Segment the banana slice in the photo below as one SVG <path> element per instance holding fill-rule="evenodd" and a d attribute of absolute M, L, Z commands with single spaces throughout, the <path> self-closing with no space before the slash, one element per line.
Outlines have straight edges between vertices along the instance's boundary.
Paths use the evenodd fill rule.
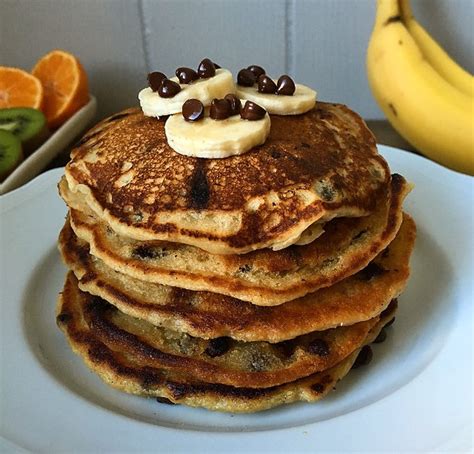
<path fill-rule="evenodd" d="M 163 98 L 159 96 L 157 92 L 153 92 L 151 88 L 148 87 L 141 90 L 138 96 L 143 113 L 147 116 L 157 117 L 174 114 L 180 112 L 185 101 L 192 98 L 200 100 L 205 106 L 209 106 L 214 98 L 222 98 L 229 93 L 235 93 L 235 86 L 231 72 L 226 69 L 221 68 L 216 70 L 215 76 L 207 79 L 199 79 L 189 84 L 180 84 L 181 91 L 171 98 Z M 178 83 L 180 82 L 176 76 L 170 79 Z"/>
<path fill-rule="evenodd" d="M 317 93 L 309 87 L 299 84 L 295 84 L 296 88 L 294 94 L 290 96 L 261 93 L 257 91 L 257 84 L 251 87 L 240 86 L 236 85 L 236 94 L 241 98 L 250 100 L 256 103 L 266 109 L 268 113 L 280 115 L 293 115 L 302 114 L 310 110 L 315 106 Z"/>
<path fill-rule="evenodd" d="M 242 154 L 256 146 L 263 144 L 268 136 L 271 124 L 268 112 L 261 120 L 253 121 L 243 120 L 238 114 L 223 120 L 214 120 L 207 116 L 200 121 L 192 122 L 186 121 L 180 113 L 172 116 L 165 122 L 165 128 L 168 144 L 177 152 L 184 155 L 203 158 L 217 159 Z"/>

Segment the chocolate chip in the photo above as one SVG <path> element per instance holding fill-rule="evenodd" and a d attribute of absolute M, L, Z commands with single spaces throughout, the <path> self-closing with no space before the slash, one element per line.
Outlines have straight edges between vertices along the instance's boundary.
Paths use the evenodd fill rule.
<path fill-rule="evenodd" d="M 224 99 L 214 99 L 211 104 L 210 108 L 210 112 L 209 114 L 211 118 L 217 120 L 221 120 L 225 119 L 229 117 L 231 108 L 229 102 Z"/>
<path fill-rule="evenodd" d="M 172 405 L 176 405 L 176 404 L 167 398 L 163 397 L 156 397 L 156 401 L 163 404 Z"/>
<path fill-rule="evenodd" d="M 239 272 L 244 273 L 250 272 L 252 268 L 251 265 L 247 264 L 244 265 L 239 267 Z"/>
<path fill-rule="evenodd" d="M 213 63 L 216 70 L 219 69 L 221 69 L 221 66 L 218 64 L 214 62 Z"/>
<path fill-rule="evenodd" d="M 373 262 L 372 262 L 359 272 L 359 276 L 362 280 L 367 281 L 369 281 L 378 276 L 381 275 L 387 271 L 377 264 Z"/>
<path fill-rule="evenodd" d="M 322 339 L 315 339 L 309 343 L 307 347 L 308 352 L 322 357 L 325 356 L 329 355 L 330 350 L 328 345 L 327 342 Z"/>
<path fill-rule="evenodd" d="M 286 75 L 282 75 L 278 80 L 277 83 L 277 87 L 276 94 L 279 95 L 286 95 L 290 96 L 294 94 L 296 88 L 294 82 L 290 77 Z"/>
<path fill-rule="evenodd" d="M 225 96 L 224 99 L 228 101 L 230 108 L 230 116 L 237 115 L 240 113 L 241 109 L 241 102 L 239 98 L 235 95 L 230 93 Z"/>
<path fill-rule="evenodd" d="M 285 358 L 290 358 L 293 354 L 296 348 L 296 345 L 294 339 L 284 341 L 280 342 L 273 345 L 276 350 Z"/>
<path fill-rule="evenodd" d="M 251 87 L 255 84 L 256 80 L 254 73 L 247 69 L 244 69 L 240 70 L 237 76 L 237 84 L 241 86 Z"/>
<path fill-rule="evenodd" d="M 60 324 L 69 322 L 72 318 L 72 315 L 68 313 L 59 313 L 56 319 L 58 324 L 59 322 Z"/>
<path fill-rule="evenodd" d="M 366 345 L 360 351 L 352 367 L 352 369 L 356 369 L 362 366 L 368 365 L 371 361 L 373 356 L 373 354 L 372 350 L 370 346 Z"/>
<path fill-rule="evenodd" d="M 200 100 L 196 99 L 189 99 L 182 105 L 182 114 L 185 120 L 190 122 L 197 121 L 203 118 L 204 114 L 204 106 Z"/>
<path fill-rule="evenodd" d="M 381 343 L 385 341 L 387 337 L 387 334 L 385 329 L 382 329 L 379 333 L 375 340 L 374 339 L 373 343 Z"/>
<path fill-rule="evenodd" d="M 395 311 L 398 306 L 398 301 L 395 297 L 395 299 L 392 299 L 387 307 L 381 312 L 380 317 L 381 319 L 387 316 L 387 314 L 391 313 L 391 312 Z"/>
<path fill-rule="evenodd" d="M 265 74 L 265 69 L 260 66 L 256 65 L 252 65 L 250 66 L 246 69 L 250 71 L 255 75 L 255 79 L 258 79 L 261 75 Z"/>
<path fill-rule="evenodd" d="M 158 91 L 159 88 L 163 80 L 167 79 L 166 75 L 161 72 L 150 72 L 147 77 L 149 86 L 154 92 Z"/>
<path fill-rule="evenodd" d="M 179 80 L 181 84 L 188 84 L 198 79 L 199 79 L 199 74 L 198 76 L 197 72 L 190 68 L 186 67 L 181 67 L 177 69 L 175 73 Z"/>
<path fill-rule="evenodd" d="M 179 84 L 173 81 L 168 79 L 163 79 L 159 87 L 158 92 L 159 96 L 163 98 L 171 98 L 181 91 L 181 88 Z"/>
<path fill-rule="evenodd" d="M 246 101 L 246 102 L 240 114 L 242 119 L 253 121 L 263 119 L 266 113 L 266 110 L 257 104 L 251 101 Z"/>
<path fill-rule="evenodd" d="M 276 93 L 277 87 L 273 80 L 268 76 L 264 74 L 259 76 L 258 81 L 258 92 L 263 93 L 272 94 Z"/>
<path fill-rule="evenodd" d="M 277 159 L 281 158 L 282 156 L 281 152 L 279 152 L 279 151 L 275 149 L 271 149 L 270 153 L 272 157 L 272 158 Z"/>
<path fill-rule="evenodd" d="M 214 76 L 215 74 L 215 66 L 213 62 L 208 58 L 204 58 L 199 65 L 198 69 L 198 73 L 199 77 L 204 78 L 209 78 Z"/>
<path fill-rule="evenodd" d="M 393 317 L 390 321 L 386 323 L 384 327 L 387 328 L 385 327 L 390 327 L 395 321 L 395 317 Z"/>
<path fill-rule="evenodd" d="M 311 387 L 312 390 L 319 394 L 323 392 L 325 387 L 324 386 L 324 385 L 320 383 L 315 383 L 317 384 L 313 384 Z"/>
<path fill-rule="evenodd" d="M 225 354 L 229 350 L 230 346 L 230 338 L 226 337 L 222 337 L 210 340 L 208 345 L 204 353 L 213 358 Z"/>
<path fill-rule="evenodd" d="M 159 248 L 145 245 L 141 245 L 134 248 L 131 254 L 133 258 L 144 259 L 160 259 L 168 255 L 168 251 L 163 248 Z"/>

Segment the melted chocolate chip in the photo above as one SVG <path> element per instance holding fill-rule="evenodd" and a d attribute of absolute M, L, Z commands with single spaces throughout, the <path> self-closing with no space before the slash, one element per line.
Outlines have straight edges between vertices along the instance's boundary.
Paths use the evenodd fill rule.
<path fill-rule="evenodd" d="M 69 322 L 72 318 L 72 315 L 68 313 L 61 313 L 56 317 L 57 323 L 61 323 L 60 324 Z"/>
<path fill-rule="evenodd" d="M 244 265 L 239 267 L 239 272 L 244 273 L 250 272 L 252 268 L 251 265 L 247 264 Z"/>
<path fill-rule="evenodd" d="M 247 69 L 244 69 L 240 70 L 237 76 L 237 84 L 241 86 L 251 87 L 255 84 L 256 80 L 254 73 Z"/>
<path fill-rule="evenodd" d="M 242 107 L 240 99 L 235 95 L 230 93 L 231 94 L 227 94 L 224 98 L 229 104 L 230 108 L 230 116 L 237 115 L 240 113 Z"/>
<path fill-rule="evenodd" d="M 204 78 L 209 78 L 214 76 L 215 74 L 215 68 L 216 70 L 214 63 L 208 58 L 204 58 L 199 65 L 198 69 L 198 73 L 199 77 Z"/>
<path fill-rule="evenodd" d="M 133 249 L 132 254 L 132 258 L 145 259 L 160 259 L 168 255 L 168 250 L 161 248 L 155 248 L 150 246 L 144 245 L 140 245 Z"/>
<path fill-rule="evenodd" d="M 221 338 L 211 339 L 204 353 L 213 358 L 225 354 L 229 350 L 230 346 L 230 338 L 226 337 L 219 337 Z"/>
<path fill-rule="evenodd" d="M 322 339 L 315 339 L 309 343 L 307 347 L 308 352 L 323 357 L 329 355 L 330 350 L 328 345 L 327 342 Z"/>
<path fill-rule="evenodd" d="M 277 83 L 277 87 L 276 94 L 279 95 L 285 95 L 290 96 L 294 94 L 296 88 L 294 82 L 290 77 L 286 75 L 282 75 L 278 80 Z"/>
<path fill-rule="evenodd" d="M 178 78 L 180 83 L 183 84 L 188 84 L 198 79 L 199 79 L 199 74 L 198 76 L 197 72 L 190 68 L 186 67 L 179 67 L 181 68 L 177 68 L 175 73 Z"/>
<path fill-rule="evenodd" d="M 265 74 L 265 69 L 260 66 L 256 65 L 252 65 L 250 66 L 246 69 L 250 71 L 255 75 L 255 79 L 258 79 L 261 75 Z"/>
<path fill-rule="evenodd" d="M 198 159 L 195 166 L 193 174 L 191 178 L 190 185 L 190 207 L 200 210 L 205 208 L 209 202 L 210 196 L 210 191 L 208 182 L 207 178 L 206 159 Z"/>
<path fill-rule="evenodd" d="M 161 72 L 150 72 L 147 77 L 149 86 L 154 92 L 158 91 L 159 88 L 163 80 L 167 79 L 166 75 Z"/>
<path fill-rule="evenodd" d="M 240 114 L 242 119 L 252 121 L 256 121 L 262 119 L 266 115 L 266 110 L 257 104 L 251 101 L 246 101 L 246 102 Z"/>
<path fill-rule="evenodd" d="M 296 348 L 295 340 L 291 339 L 284 341 L 280 342 L 273 345 L 276 350 L 285 358 L 290 358 L 293 354 Z"/>
<path fill-rule="evenodd" d="M 163 404 L 172 405 L 176 405 L 176 404 L 167 398 L 163 397 L 156 397 L 156 401 Z"/>
<path fill-rule="evenodd" d="M 222 120 L 230 117 L 231 107 L 229 103 L 226 99 L 214 99 L 211 104 L 210 108 L 210 112 L 209 114 L 212 119 L 217 120 Z"/>
<path fill-rule="evenodd" d="M 378 276 L 386 272 L 382 267 L 377 264 L 373 262 L 372 261 L 369 265 L 359 272 L 359 276 L 362 280 L 367 281 L 369 281 Z"/>
<path fill-rule="evenodd" d="M 387 334 L 385 329 L 382 329 L 376 338 L 373 342 L 374 343 L 381 343 L 385 341 L 387 337 Z"/>
<path fill-rule="evenodd" d="M 387 307 L 381 312 L 380 317 L 381 319 L 387 316 L 387 314 L 388 314 L 394 311 L 398 306 L 398 300 L 396 299 L 392 299 Z"/>
<path fill-rule="evenodd" d="M 368 365 L 371 361 L 373 356 L 373 353 L 371 347 L 367 345 L 365 345 L 360 351 L 352 367 L 352 369 L 356 369 L 362 366 Z"/>
<path fill-rule="evenodd" d="M 258 77 L 258 92 L 263 93 L 272 94 L 276 93 L 277 89 L 277 87 L 273 80 L 268 76 L 264 74 Z"/>
<path fill-rule="evenodd" d="M 325 388 L 323 384 L 319 383 L 318 383 L 311 385 L 311 389 L 317 393 L 319 393 L 318 394 L 323 392 Z"/>
<path fill-rule="evenodd" d="M 204 106 L 200 100 L 196 99 L 189 99 L 182 105 L 182 114 L 185 120 L 191 122 L 197 121 L 203 118 L 204 114 Z"/>
<path fill-rule="evenodd" d="M 272 158 L 277 159 L 281 158 L 282 156 L 281 152 L 279 152 L 279 151 L 275 149 L 271 149 L 270 153 L 272 157 Z"/>
<path fill-rule="evenodd" d="M 164 79 L 161 83 L 159 87 L 158 92 L 159 96 L 163 98 L 171 98 L 181 91 L 181 88 L 179 84 L 173 81 L 168 79 Z"/>

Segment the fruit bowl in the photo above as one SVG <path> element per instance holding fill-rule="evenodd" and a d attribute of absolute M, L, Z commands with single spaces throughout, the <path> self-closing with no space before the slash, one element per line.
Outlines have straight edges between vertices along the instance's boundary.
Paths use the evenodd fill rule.
<path fill-rule="evenodd" d="M 49 137 L 43 144 L 23 161 L 0 185 L 0 194 L 4 194 L 25 184 L 41 172 L 53 158 L 71 144 L 74 139 L 87 127 L 95 115 L 97 107 L 97 101 L 95 97 L 91 95 L 88 103 L 78 111 Z"/>

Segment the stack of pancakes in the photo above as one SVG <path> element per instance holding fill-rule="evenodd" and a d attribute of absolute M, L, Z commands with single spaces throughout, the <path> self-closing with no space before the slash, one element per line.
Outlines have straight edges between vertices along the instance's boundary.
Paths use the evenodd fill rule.
<path fill-rule="evenodd" d="M 362 351 L 394 317 L 397 296 L 404 290 L 409 274 L 409 260 L 415 237 L 415 222 L 401 210 L 409 186 L 401 175 L 391 175 L 387 164 L 377 152 L 373 136 L 359 116 L 344 106 L 319 102 L 309 113 L 296 116 L 272 116 L 271 132 L 265 144 L 245 154 L 225 159 L 201 159 L 179 155 L 165 142 L 164 121 L 144 116 L 139 109 L 131 109 L 106 119 L 87 133 L 74 149 L 59 188 L 70 210 L 59 240 L 61 254 L 70 271 L 59 300 L 57 320 L 74 351 L 108 384 L 125 392 L 221 411 L 245 412 L 262 410 L 297 401 L 315 401 L 326 395 L 351 368 Z"/>

